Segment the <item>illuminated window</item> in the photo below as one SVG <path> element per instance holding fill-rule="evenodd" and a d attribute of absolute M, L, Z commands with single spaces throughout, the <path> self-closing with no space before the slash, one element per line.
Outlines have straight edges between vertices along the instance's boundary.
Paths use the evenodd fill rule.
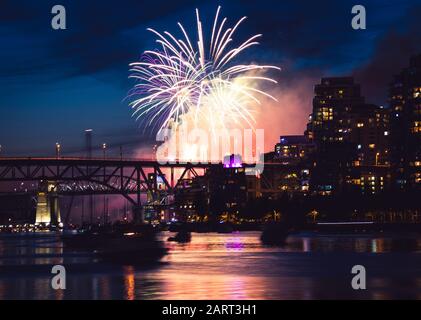
<path fill-rule="evenodd" d="M 360 128 L 364 126 L 364 124 L 362 123 L 358 123 L 357 126 L 358 127 Z"/>
<path fill-rule="evenodd" d="M 369 148 L 372 149 L 376 148 L 375 147 L 375 144 L 369 144 Z"/>
<path fill-rule="evenodd" d="M 321 107 L 322 118 L 324 121 L 333 120 L 333 108 L 323 107 L 322 109 Z"/>
<path fill-rule="evenodd" d="M 413 89 L 413 97 L 416 98 L 421 97 L 421 87 L 417 87 Z"/>

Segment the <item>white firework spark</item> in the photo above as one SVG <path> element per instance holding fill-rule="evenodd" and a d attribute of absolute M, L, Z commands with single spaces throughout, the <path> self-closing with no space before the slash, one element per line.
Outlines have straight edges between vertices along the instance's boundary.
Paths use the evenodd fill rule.
<path fill-rule="evenodd" d="M 153 29 L 147 29 L 157 36 L 156 42 L 160 45 L 160 50 L 145 51 L 140 61 L 130 64 L 131 78 L 136 78 L 138 82 L 128 96 L 135 97 L 130 104 L 133 110 L 133 114 L 136 118 L 145 121 L 147 125 L 160 130 L 170 127 L 173 123 L 180 124 L 183 116 L 191 116 L 196 126 L 206 126 L 214 132 L 218 128 L 225 128 L 225 123 L 234 123 L 245 122 L 252 128 L 255 121 L 253 114 L 253 105 L 260 104 L 259 96 L 265 96 L 275 100 L 275 98 L 258 87 L 261 82 L 268 82 L 277 83 L 273 79 L 259 75 L 264 71 L 271 69 L 279 70 L 278 67 L 268 65 L 246 64 L 233 65 L 233 60 L 246 49 L 258 44 L 257 39 L 262 36 L 258 34 L 251 37 L 238 46 L 230 49 L 230 44 L 237 29 L 246 17 L 241 18 L 233 27 L 224 28 L 228 18 L 224 18 L 219 24 L 220 7 L 218 7 L 213 25 L 209 49 L 206 49 L 201 22 L 198 9 L 196 9 L 198 39 L 195 46 L 181 23 L 177 23 L 184 37 L 178 39 L 167 31 L 161 33 Z"/>

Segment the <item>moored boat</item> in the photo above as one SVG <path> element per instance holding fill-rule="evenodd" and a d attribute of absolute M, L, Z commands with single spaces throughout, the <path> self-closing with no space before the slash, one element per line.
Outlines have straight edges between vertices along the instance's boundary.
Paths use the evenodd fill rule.
<path fill-rule="evenodd" d="M 66 249 L 73 250 L 78 250 L 91 251 L 99 260 L 103 261 L 127 264 L 133 264 L 149 262 L 157 262 L 168 252 L 161 241 L 156 240 L 156 233 L 152 226 L 146 225 L 125 225 L 101 230 L 91 230 L 72 235 L 63 236 L 63 242 Z"/>
<path fill-rule="evenodd" d="M 189 231 L 185 230 L 180 230 L 175 236 L 171 237 L 168 238 L 168 241 L 173 241 L 181 243 L 186 243 L 191 241 L 191 234 Z"/>
<path fill-rule="evenodd" d="M 268 245 L 281 246 L 286 244 L 286 241 L 289 233 L 289 229 L 287 225 L 284 223 L 271 223 L 264 225 L 264 227 L 261 236 L 261 240 L 263 244 Z"/>

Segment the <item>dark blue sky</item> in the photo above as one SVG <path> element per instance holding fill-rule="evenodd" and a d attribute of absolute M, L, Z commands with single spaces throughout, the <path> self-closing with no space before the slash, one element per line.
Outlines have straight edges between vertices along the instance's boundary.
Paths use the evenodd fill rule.
<path fill-rule="evenodd" d="M 176 22 L 181 21 L 188 30 L 194 27 L 195 20 L 194 9 L 199 7 L 204 25 L 211 25 L 217 6 L 222 5 L 222 14 L 232 22 L 244 15 L 249 17 L 236 34 L 240 40 L 252 34 L 263 33 L 261 44 L 242 57 L 243 60 L 274 64 L 283 68 L 280 76 L 280 89 L 289 90 L 305 79 L 316 80 L 322 76 L 354 75 L 363 87 L 363 92 L 369 102 L 387 105 L 387 84 L 393 75 L 408 63 L 410 55 L 421 51 L 421 0 L 323 1 L 281 0 L 167 1 L 158 0 L 80 1 L 44 1 L 1 0 L 0 5 L 0 142 L 6 155 L 52 155 L 55 142 L 60 140 L 65 154 L 76 153 L 83 149 L 83 129 L 94 128 L 95 145 L 105 142 L 117 148 L 122 143 L 127 151 L 144 141 L 124 98 L 133 83 L 128 77 L 128 64 L 138 59 L 143 50 L 154 48 L 154 36 L 144 29 L 151 26 L 161 31 L 177 32 Z M 356 31 L 351 28 L 351 7 L 356 4 L 364 4 L 367 10 L 367 30 Z M 63 4 L 67 11 L 67 30 L 56 31 L 51 28 L 51 8 L 56 4 Z M 295 131 L 282 133 L 301 133 L 305 117 L 311 108 L 309 101 L 301 106 L 303 118 Z M 307 92 L 310 98 L 313 83 L 309 83 Z"/>

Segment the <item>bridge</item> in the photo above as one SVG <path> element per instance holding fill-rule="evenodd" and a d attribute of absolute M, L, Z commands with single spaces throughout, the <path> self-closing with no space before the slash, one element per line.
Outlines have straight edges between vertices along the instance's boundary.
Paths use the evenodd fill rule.
<path fill-rule="evenodd" d="M 186 176 L 198 176 L 198 170 L 207 170 L 214 166 L 219 166 L 223 164 L 211 162 L 203 163 L 182 162 L 178 161 L 163 163 L 157 161 L 141 159 L 128 159 L 60 157 L 50 158 L 20 157 L 22 158 L 0 158 L 0 182 L 20 182 L 27 181 L 52 182 L 53 188 L 47 186 L 43 193 L 51 191 L 54 195 L 61 194 L 81 195 L 90 194 L 119 194 L 126 198 L 133 206 L 134 220 L 143 220 L 141 195 L 147 193 L 154 201 L 160 193 L 172 194 Z M 254 165 L 244 164 L 243 167 L 254 167 Z"/>
<path fill-rule="evenodd" d="M 126 198 L 133 208 L 133 216 L 136 221 L 143 221 L 145 203 L 142 204 L 141 199 L 142 194 L 147 194 L 149 203 L 162 205 L 162 199 L 168 196 L 172 197 L 184 178 L 197 177 L 201 173 L 214 167 L 221 167 L 223 162 L 189 162 L 173 161 L 165 163 L 161 163 L 155 160 L 145 159 L 58 157 L 57 157 L 2 157 L 0 161 L 0 182 L 5 183 L 22 182 L 26 181 L 39 182 L 40 189 L 38 193 L 37 220 L 39 216 L 49 217 L 40 220 L 48 220 L 53 217 L 60 220 L 60 213 L 53 210 L 59 210 L 58 195 L 72 195 L 70 208 L 65 216 L 67 222 L 74 196 L 83 195 L 96 195 L 119 194 Z M 299 165 L 292 165 L 280 163 L 264 162 L 264 169 L 269 173 L 260 175 L 262 192 L 276 193 L 280 191 L 273 178 L 273 173 L 278 173 L 304 169 Z M 246 164 L 242 163 L 241 168 L 255 168 L 257 164 Z"/>

